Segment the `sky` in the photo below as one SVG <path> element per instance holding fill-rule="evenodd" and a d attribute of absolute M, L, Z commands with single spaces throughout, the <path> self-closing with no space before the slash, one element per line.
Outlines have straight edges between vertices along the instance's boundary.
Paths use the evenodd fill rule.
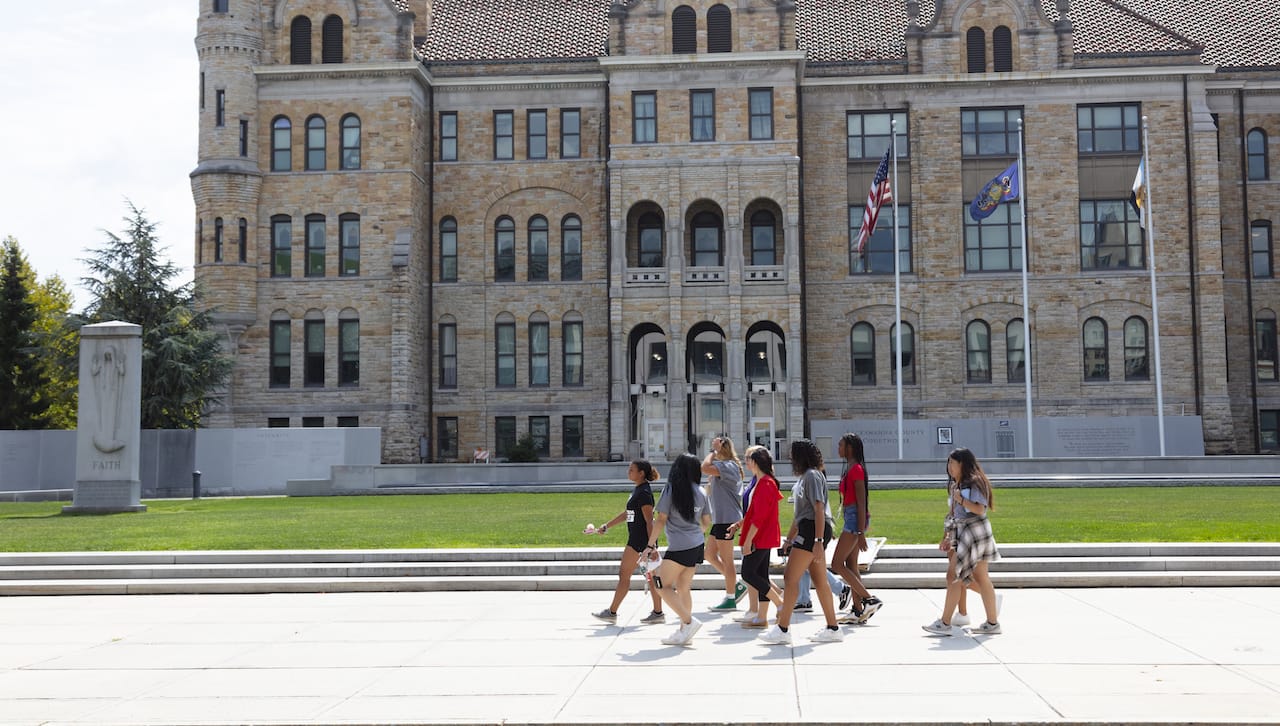
<path fill-rule="evenodd" d="M 154 223 L 164 258 L 182 268 L 177 283 L 192 280 L 194 210 L 189 177 L 197 162 L 198 61 L 194 45 L 198 3 L 194 0 L 70 0 L 58 3 L 3 0 L 4 18 L 0 30 L 0 238 L 15 236 L 40 280 L 57 273 L 76 296 L 72 310 L 81 311 L 89 300 L 79 281 L 88 273 L 80 260 L 106 244 L 105 229 L 120 235 L 129 199 Z"/>

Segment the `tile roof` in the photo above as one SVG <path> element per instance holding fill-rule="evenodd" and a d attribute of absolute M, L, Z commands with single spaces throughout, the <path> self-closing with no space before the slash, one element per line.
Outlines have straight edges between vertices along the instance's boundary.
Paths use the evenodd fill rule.
<path fill-rule="evenodd" d="M 1073 0 L 1070 16 L 1076 29 L 1075 50 L 1080 53 L 1099 52 L 1093 49 L 1116 43 L 1104 18 L 1094 15 L 1095 10 L 1106 13 L 1097 6 L 1106 5 L 1120 6 L 1149 20 L 1154 26 L 1161 27 L 1203 48 L 1202 62 L 1227 68 L 1249 68 L 1280 65 L 1280 6 L 1273 0 L 1229 0 L 1225 2 L 1211 2 L 1203 0 Z M 1109 52 L 1134 52 L 1130 49 Z M 1133 45 L 1141 44 L 1134 38 Z"/>
<path fill-rule="evenodd" d="M 1136 55 L 1156 53 L 1197 53 L 1202 49 L 1200 45 L 1138 13 L 1113 0 L 1072 0 L 1069 15 L 1073 28 L 1073 49 L 1077 54 L 1094 55 Z M 1041 0 L 1045 15 L 1052 22 L 1057 23 L 1061 17 L 1054 0 Z"/>
<path fill-rule="evenodd" d="M 798 48 L 806 51 L 809 62 L 868 62 L 905 59 L 906 49 L 904 34 L 908 20 L 905 2 L 878 0 L 796 0 L 796 35 Z M 926 0 L 921 2 L 920 23 L 926 25 L 931 22 L 935 12 L 933 2 Z"/>
<path fill-rule="evenodd" d="M 430 26 L 423 42 L 416 49 L 428 61 L 507 60 L 589 58 L 606 55 L 609 30 L 608 10 L 611 0 L 449 0 L 434 2 Z"/>
<path fill-rule="evenodd" d="M 397 11 L 402 12 L 410 11 L 411 9 L 409 0 L 391 0 L 391 3 Z"/>

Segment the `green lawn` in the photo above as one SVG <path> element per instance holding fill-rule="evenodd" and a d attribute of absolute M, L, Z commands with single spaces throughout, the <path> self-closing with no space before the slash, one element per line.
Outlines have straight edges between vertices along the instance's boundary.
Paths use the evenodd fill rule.
<path fill-rule="evenodd" d="M 606 537 L 586 537 L 580 533 L 588 521 L 598 525 L 621 510 L 627 495 L 617 494 L 500 494 L 223 499 L 149 501 L 146 513 L 102 516 L 61 516 L 62 503 L 0 503 L 0 551 L 42 551 L 425 548 L 622 545 L 625 533 L 618 527 Z M 1049 489 L 999 489 L 992 520 L 998 541 L 1006 542 L 1280 541 L 1280 487 L 1189 487 L 1183 488 Z M 873 491 L 871 533 L 894 543 L 933 543 L 939 538 L 946 495 L 939 490 Z M 790 522 L 790 507 L 783 503 L 784 529 Z"/>

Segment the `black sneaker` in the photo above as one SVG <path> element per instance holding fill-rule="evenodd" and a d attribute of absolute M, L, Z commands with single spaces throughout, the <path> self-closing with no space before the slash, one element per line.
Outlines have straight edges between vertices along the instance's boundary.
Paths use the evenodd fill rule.
<path fill-rule="evenodd" d="M 812 602 L 806 602 L 804 603 L 797 603 L 794 608 L 794 612 L 811 612 L 813 608 Z"/>
<path fill-rule="evenodd" d="M 842 588 L 839 595 L 839 601 L 838 610 L 847 610 L 852 599 L 852 591 L 850 586 L 846 584 Z"/>
<path fill-rule="evenodd" d="M 859 624 L 865 623 L 882 607 L 883 603 L 877 598 L 873 596 L 862 600 L 862 612 L 858 617 Z"/>

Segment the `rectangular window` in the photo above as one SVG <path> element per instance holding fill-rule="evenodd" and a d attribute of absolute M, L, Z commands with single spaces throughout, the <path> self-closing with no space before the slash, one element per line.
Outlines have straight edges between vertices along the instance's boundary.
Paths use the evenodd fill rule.
<path fill-rule="evenodd" d="M 562 332 L 563 338 L 563 386 L 583 386 L 583 323 L 579 321 L 563 322 Z"/>
<path fill-rule="evenodd" d="M 1081 270 L 1126 269 L 1140 269 L 1145 267 L 1145 245 L 1137 214 L 1128 200 L 1080 200 L 1080 211 Z"/>
<path fill-rule="evenodd" d="M 1280 380 L 1280 368 L 1277 351 L 1277 323 L 1275 318 L 1256 320 L 1255 325 L 1257 375 L 1259 381 L 1275 381 Z"/>
<path fill-rule="evenodd" d="M 749 121 L 750 125 L 749 134 L 751 140 L 772 140 L 774 135 L 773 122 L 773 88 L 749 89 Z"/>
<path fill-rule="evenodd" d="M 239 153 L 240 157 L 248 157 L 249 124 L 248 120 L 240 120 L 239 125 Z"/>
<path fill-rule="evenodd" d="M 894 128 L 891 122 L 896 120 L 897 146 L 897 158 L 907 158 L 909 154 L 907 115 L 905 111 L 865 113 L 851 112 L 846 114 L 847 150 L 847 158 L 851 160 L 879 161 L 891 145 Z"/>
<path fill-rule="evenodd" d="M 529 110 L 527 114 L 527 159 L 546 159 L 548 154 L 547 149 L 547 112 L 543 110 Z"/>
<path fill-rule="evenodd" d="M 457 387 L 457 350 L 456 325 L 451 323 L 442 323 L 439 327 L 439 351 L 440 387 L 452 389 Z"/>
<path fill-rule="evenodd" d="M 360 378 L 360 337 L 358 320 L 339 320 L 339 355 L 338 382 L 339 386 L 355 386 L 359 384 Z"/>
<path fill-rule="evenodd" d="M 214 243 L 214 262 L 223 262 L 224 230 L 224 226 L 222 218 L 215 218 Z"/>
<path fill-rule="evenodd" d="M 360 222 L 358 216 L 351 214 L 342 214 L 340 218 L 340 253 L 341 257 L 339 272 L 340 276 L 354 276 L 359 274 L 360 268 Z"/>
<path fill-rule="evenodd" d="M 1259 413 L 1260 435 L 1261 450 L 1274 451 L 1280 448 L 1280 410 L 1261 410 Z"/>
<path fill-rule="evenodd" d="M 1021 238 L 1020 201 L 1001 203 L 990 216 L 980 221 L 974 221 L 969 214 L 969 204 L 965 203 L 961 210 L 964 226 L 965 272 L 1021 271 Z"/>
<path fill-rule="evenodd" d="M 550 457 L 550 418 L 546 416 L 535 416 L 529 418 L 529 432 L 532 439 L 535 451 L 542 457 Z"/>
<path fill-rule="evenodd" d="M 458 159 L 458 135 L 457 116 L 456 112 L 442 112 L 440 116 L 441 136 L 440 161 L 454 161 Z"/>
<path fill-rule="evenodd" d="M 238 260 L 241 264 L 247 262 L 247 220 L 241 217 L 238 224 Z"/>
<path fill-rule="evenodd" d="M 202 112 L 206 107 L 206 79 L 205 74 L 202 70 L 199 77 L 199 107 Z"/>
<path fill-rule="evenodd" d="M 226 109 L 225 90 L 218 88 L 215 92 L 216 126 L 221 127 L 225 125 L 225 115 Z"/>
<path fill-rule="evenodd" d="M 585 456 L 584 450 L 583 416 L 564 416 L 562 420 L 562 456 L 566 458 Z"/>
<path fill-rule="evenodd" d="M 323 387 L 325 383 L 325 337 L 324 320 L 307 320 L 304 324 L 304 386 L 313 387 Z"/>
<path fill-rule="evenodd" d="M 512 111 L 495 111 L 493 116 L 494 130 L 494 160 L 510 160 L 514 158 L 514 116 Z"/>
<path fill-rule="evenodd" d="M 854 247 L 861 227 L 865 204 L 849 205 L 848 220 L 849 224 L 850 274 L 893 274 L 894 228 L 894 208 L 889 204 L 881 207 L 875 231 L 867 241 L 862 254 L 858 253 Z M 898 257 L 899 271 L 904 274 L 912 273 L 911 222 L 910 205 L 899 205 L 898 209 Z"/>
<path fill-rule="evenodd" d="M 580 220 L 575 217 L 565 220 L 562 224 L 561 277 L 561 281 L 578 281 L 582 279 L 582 232 Z"/>
<path fill-rule="evenodd" d="M 511 416 L 501 416 L 495 418 L 495 456 L 499 458 L 505 458 L 514 447 L 516 443 L 516 418 Z"/>
<path fill-rule="evenodd" d="M 290 386 L 291 372 L 291 321 L 271 321 L 270 326 L 270 386 L 286 388 Z"/>
<path fill-rule="evenodd" d="M 337 416 L 336 421 L 337 421 L 336 425 L 339 427 L 346 427 L 355 428 L 360 426 L 358 416 Z"/>
<path fill-rule="evenodd" d="M 1112 104 L 1108 105 L 1082 105 L 1077 108 L 1078 153 L 1082 155 L 1123 153 L 1132 154 L 1141 153 L 1139 104 Z"/>
<path fill-rule="evenodd" d="M 1252 277 L 1257 278 L 1270 278 L 1274 276 L 1272 260 L 1272 228 L 1270 222 L 1256 222 L 1251 225 Z"/>
<path fill-rule="evenodd" d="M 307 428 L 324 428 L 324 418 L 315 416 L 306 416 L 302 418 L 302 427 Z"/>
<path fill-rule="evenodd" d="M 962 136 L 962 154 L 967 157 L 986 156 L 1017 157 L 1018 153 L 1018 122 L 1022 117 L 1022 108 L 988 108 L 984 109 L 962 110 L 961 126 Z"/>
<path fill-rule="evenodd" d="M 437 417 L 437 460 L 441 462 L 453 462 L 459 459 L 459 446 L 458 417 Z"/>
<path fill-rule="evenodd" d="M 529 324 L 529 386 L 549 386 L 549 323 L 543 322 L 538 322 Z"/>
<path fill-rule="evenodd" d="M 291 277 L 291 220 L 287 217 L 272 220 L 272 277 Z"/>
<path fill-rule="evenodd" d="M 579 109 L 566 109 L 561 111 L 560 135 L 561 133 L 560 149 L 561 158 L 579 158 L 581 154 L 581 115 Z"/>
<path fill-rule="evenodd" d="M 267 428 L 288 428 L 290 424 L 290 419 L 286 417 L 268 417 Z"/>
<path fill-rule="evenodd" d="M 713 90 L 691 90 L 690 95 L 690 140 L 694 142 L 715 141 L 715 96 Z"/>
<path fill-rule="evenodd" d="M 309 215 L 305 221 L 306 240 L 305 245 L 305 277 L 323 277 L 325 273 L 325 220 L 323 216 L 315 215 Z"/>
<path fill-rule="evenodd" d="M 500 387 L 511 387 L 516 385 L 515 327 L 514 323 L 498 323 L 495 328 L 496 368 L 496 385 Z"/>
<path fill-rule="evenodd" d="M 633 135 L 633 143 L 655 143 L 657 139 L 657 125 L 656 92 L 634 92 L 632 97 Z"/>
<path fill-rule="evenodd" d="M 228 0 L 213 0 L 213 13 L 228 13 Z"/>

